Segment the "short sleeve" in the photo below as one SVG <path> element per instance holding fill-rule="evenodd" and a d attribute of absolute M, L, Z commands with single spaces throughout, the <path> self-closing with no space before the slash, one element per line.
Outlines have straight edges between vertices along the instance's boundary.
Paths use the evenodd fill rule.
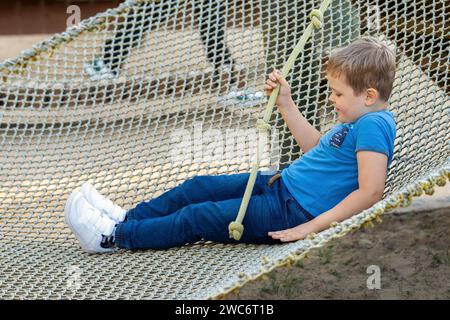
<path fill-rule="evenodd" d="M 358 123 L 358 127 L 356 131 L 356 145 L 355 152 L 362 151 L 372 151 L 382 153 L 388 157 L 388 161 L 391 161 L 393 153 L 393 147 L 395 136 L 395 134 L 387 121 L 381 117 L 373 116 L 367 116 Z"/>

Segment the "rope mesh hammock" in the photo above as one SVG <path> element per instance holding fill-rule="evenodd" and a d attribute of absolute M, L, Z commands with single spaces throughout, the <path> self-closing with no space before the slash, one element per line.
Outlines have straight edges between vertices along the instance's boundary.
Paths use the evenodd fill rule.
<path fill-rule="evenodd" d="M 204 242 L 163 251 L 121 251 L 112 255 L 90 255 L 82 252 L 77 241 L 64 222 L 64 205 L 68 195 L 85 181 L 91 182 L 106 196 L 126 209 L 154 197 L 196 175 L 248 172 L 254 160 L 258 133 L 254 126 L 265 110 L 266 101 L 261 99 L 252 104 L 229 98 L 229 92 L 250 88 L 262 90 L 267 75 L 275 67 L 280 69 L 310 22 L 309 13 L 320 6 L 319 1 L 265 1 L 174 0 L 170 1 L 127 1 L 25 51 L 18 57 L 0 63 L 0 260 L 0 299 L 194 299 L 219 298 L 279 266 L 301 259 L 312 249 L 370 223 L 398 205 L 408 206 L 414 196 L 433 193 L 435 185 L 444 185 L 450 176 L 449 143 L 450 103 L 449 92 L 450 4 L 443 0 L 423 0 L 361 1 L 333 0 L 325 13 L 323 27 L 314 33 L 297 59 L 289 77 L 294 97 L 304 116 L 323 134 L 336 123 L 336 116 L 328 100 L 328 90 L 323 71 L 324 57 L 332 48 L 345 45 L 361 35 L 373 35 L 385 41 L 396 50 L 398 67 L 390 109 L 397 120 L 397 139 L 383 199 L 372 207 L 305 240 L 279 245 L 228 245 Z M 271 129 L 261 160 L 261 169 L 269 173 L 282 168 L 303 154 L 275 109 L 269 121 Z M 87 75 L 86 66 L 99 57 L 117 71 L 116 76 L 93 79 Z"/>

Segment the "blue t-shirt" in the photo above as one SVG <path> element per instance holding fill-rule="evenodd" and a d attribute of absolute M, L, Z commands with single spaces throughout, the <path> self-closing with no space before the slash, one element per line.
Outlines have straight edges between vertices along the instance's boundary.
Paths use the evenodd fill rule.
<path fill-rule="evenodd" d="M 388 168 L 392 160 L 396 128 L 395 121 L 392 112 L 385 110 L 381 110 L 364 114 L 354 122 L 338 124 L 322 136 L 318 144 L 282 171 L 282 178 L 292 196 L 299 202 L 302 207 L 314 216 L 318 215 L 334 207 L 352 192 L 358 188 L 358 169 L 356 153 L 361 150 L 378 152 L 388 155 Z"/>

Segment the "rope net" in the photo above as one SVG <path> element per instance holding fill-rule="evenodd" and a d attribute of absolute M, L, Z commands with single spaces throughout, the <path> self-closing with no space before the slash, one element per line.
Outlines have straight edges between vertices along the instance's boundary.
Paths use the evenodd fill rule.
<path fill-rule="evenodd" d="M 64 205 L 68 195 L 85 181 L 91 182 L 102 193 L 126 209 L 150 199 L 196 175 L 248 172 L 254 159 L 257 138 L 256 121 L 261 116 L 267 101 L 260 94 L 268 73 L 275 67 L 281 68 L 309 22 L 309 13 L 321 4 L 317 1 L 270 1 L 168 0 L 164 1 L 126 1 L 119 6 L 90 18 L 0 64 L 0 258 L 0 297 L 4 299 L 58 299 L 62 298 L 123 299 L 181 299 L 218 298 L 279 266 L 302 258 L 307 252 L 368 223 L 398 205 L 408 206 L 412 197 L 425 193 L 432 194 L 435 184 L 444 185 L 449 175 L 449 114 L 448 63 L 450 35 L 450 4 L 443 0 L 333 1 L 324 18 L 324 26 L 314 34 L 297 60 L 289 77 L 294 97 L 303 115 L 321 132 L 326 132 L 337 120 L 328 98 L 329 91 L 323 72 L 326 55 L 332 48 L 345 45 L 362 34 L 381 38 L 397 51 L 398 69 L 390 107 L 398 124 L 394 158 L 388 176 L 384 198 L 371 208 L 306 240 L 275 246 L 238 244 L 227 245 L 204 242 L 163 251 L 121 251 L 113 255 L 90 255 L 83 253 L 64 221 Z M 272 127 L 260 168 L 269 173 L 280 169 L 302 155 L 276 109 L 270 122 Z"/>

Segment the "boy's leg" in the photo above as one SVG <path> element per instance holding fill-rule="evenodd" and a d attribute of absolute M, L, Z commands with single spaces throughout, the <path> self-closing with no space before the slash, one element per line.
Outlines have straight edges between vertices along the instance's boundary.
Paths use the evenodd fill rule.
<path fill-rule="evenodd" d="M 202 176 L 196 176 L 183 182 L 183 183 L 168 191 L 156 198 L 146 202 L 139 203 L 135 208 L 131 209 L 127 212 L 127 220 L 137 219 L 138 220 L 164 216 L 175 212 L 188 205 L 208 201 L 220 201 L 238 198 L 242 198 L 248 181 L 249 175 L 248 173 L 211 176 L 206 175 Z M 258 173 L 252 195 L 262 194 L 264 188 L 271 176 Z"/>
<path fill-rule="evenodd" d="M 240 198 L 216 202 L 211 201 L 189 205 L 172 214 L 157 218 L 140 220 L 131 220 L 118 225 L 115 234 L 115 241 L 118 247 L 129 249 L 164 249 L 204 240 L 222 243 L 264 243 L 269 244 L 278 242 L 266 235 L 269 231 L 286 229 L 288 225 L 286 213 L 273 201 L 277 201 L 273 195 L 264 194 L 252 196 L 243 222 L 245 229 L 240 241 L 229 238 L 228 226 L 236 217 L 242 199 Z"/>

